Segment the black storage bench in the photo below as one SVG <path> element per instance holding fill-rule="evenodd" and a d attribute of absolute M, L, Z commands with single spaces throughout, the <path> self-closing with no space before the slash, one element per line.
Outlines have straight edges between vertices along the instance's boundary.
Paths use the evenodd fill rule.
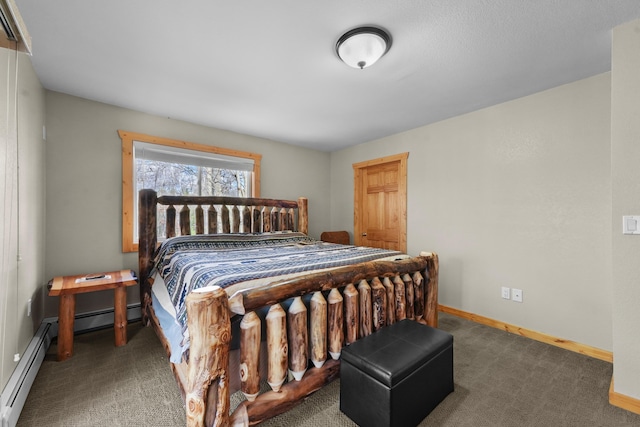
<path fill-rule="evenodd" d="M 421 324 L 412 320 L 406 319 L 384 328 L 342 349 L 340 372 L 340 410 L 361 427 L 380 426 L 416 426 L 454 389 L 453 378 L 453 336 L 447 332 Z"/>

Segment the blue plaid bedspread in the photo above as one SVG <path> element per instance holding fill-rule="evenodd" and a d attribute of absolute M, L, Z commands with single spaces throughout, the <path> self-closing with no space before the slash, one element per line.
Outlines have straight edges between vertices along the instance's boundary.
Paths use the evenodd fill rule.
<path fill-rule="evenodd" d="M 302 233 L 288 232 L 286 233 L 210 235 L 181 236 L 169 239 L 162 244 L 156 257 L 155 267 L 164 280 L 171 299 L 176 309 L 177 319 L 186 333 L 186 312 L 185 299 L 187 294 L 197 288 L 216 285 L 225 288 L 245 281 L 344 266 L 394 256 L 401 256 L 400 252 L 374 248 L 333 244 L 315 240 Z"/>

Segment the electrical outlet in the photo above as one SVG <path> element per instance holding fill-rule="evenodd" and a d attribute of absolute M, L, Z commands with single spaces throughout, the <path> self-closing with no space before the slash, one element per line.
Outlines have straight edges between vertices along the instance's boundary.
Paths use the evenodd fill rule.
<path fill-rule="evenodd" d="M 32 300 L 29 298 L 27 302 L 27 316 L 29 317 L 31 316 L 32 306 Z"/>
<path fill-rule="evenodd" d="M 506 287 L 502 287 L 501 290 L 501 295 L 503 299 L 510 299 L 510 288 Z"/>
<path fill-rule="evenodd" d="M 515 287 L 512 291 L 512 299 L 513 301 L 522 303 L 523 301 L 523 291 L 519 289 L 515 289 Z"/>

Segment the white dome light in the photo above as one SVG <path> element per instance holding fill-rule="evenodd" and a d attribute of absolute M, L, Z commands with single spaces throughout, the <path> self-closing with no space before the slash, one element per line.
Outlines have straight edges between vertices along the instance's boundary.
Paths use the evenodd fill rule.
<path fill-rule="evenodd" d="M 349 31 L 340 37 L 336 45 L 336 51 L 341 60 L 351 67 L 363 69 L 372 65 L 380 59 L 389 49 L 391 45 L 391 38 L 386 32 L 378 28 L 372 27 L 361 27 Z"/>

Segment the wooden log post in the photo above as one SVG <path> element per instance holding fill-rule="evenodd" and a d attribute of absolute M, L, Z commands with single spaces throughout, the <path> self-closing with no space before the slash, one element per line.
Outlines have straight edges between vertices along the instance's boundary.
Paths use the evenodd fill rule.
<path fill-rule="evenodd" d="M 387 317 L 386 312 L 387 306 L 386 293 L 386 289 L 378 277 L 374 277 L 371 282 L 372 313 L 373 321 L 373 330 L 376 331 L 385 326 Z"/>
<path fill-rule="evenodd" d="M 406 299 L 404 282 L 402 280 L 399 276 L 394 276 L 393 281 L 394 286 L 395 290 L 395 303 L 396 317 L 396 321 L 400 321 L 406 318 Z"/>
<path fill-rule="evenodd" d="M 295 227 L 296 228 L 294 224 L 295 212 L 293 208 L 290 208 L 287 213 L 287 230 L 294 231 L 295 231 Z"/>
<path fill-rule="evenodd" d="M 234 205 L 232 209 L 232 232 L 236 234 L 240 232 L 240 224 L 241 220 L 240 213 L 239 209 L 237 205 Z"/>
<path fill-rule="evenodd" d="M 176 221 L 176 210 L 174 206 L 170 205 L 166 211 L 166 237 L 168 238 L 175 237 L 176 233 L 176 229 L 175 225 Z"/>
<path fill-rule="evenodd" d="M 254 206 L 252 209 L 252 231 L 253 233 L 257 233 L 261 232 L 262 226 L 261 210 Z"/>
<path fill-rule="evenodd" d="M 280 219 L 279 230 L 282 231 L 288 230 L 288 226 L 287 222 L 288 218 L 287 213 L 287 211 L 284 207 L 280 209 L 279 217 Z"/>
<path fill-rule="evenodd" d="M 366 280 L 361 280 L 358 285 L 360 318 L 359 331 L 359 339 L 372 334 L 372 312 L 371 289 Z"/>
<path fill-rule="evenodd" d="M 406 317 L 409 319 L 415 319 L 414 308 L 415 305 L 414 300 L 414 289 L 413 282 L 409 274 L 405 274 L 401 277 L 405 287 L 406 305 Z"/>
<path fill-rule="evenodd" d="M 313 295 L 310 302 L 310 350 L 311 360 L 316 368 L 321 368 L 327 358 L 327 302 L 321 292 L 317 291 Z"/>
<path fill-rule="evenodd" d="M 195 426 L 214 425 L 219 426 L 228 425 L 230 404 L 229 397 L 228 367 L 229 361 L 229 346 L 231 335 L 230 314 L 226 292 L 222 288 L 215 286 L 193 290 L 186 298 L 187 322 L 191 335 L 190 352 L 185 391 L 187 426 Z M 209 325 L 205 329 L 200 325 Z"/>
<path fill-rule="evenodd" d="M 270 227 L 272 232 L 275 231 L 279 231 L 279 225 L 280 221 L 279 214 L 279 210 L 275 207 L 271 210 L 270 215 Z"/>
<path fill-rule="evenodd" d="M 343 293 L 344 297 L 344 310 L 345 332 L 346 345 L 353 343 L 358 339 L 359 335 L 360 318 L 359 313 L 359 296 L 358 292 L 353 284 L 348 284 L 345 288 Z"/>
<path fill-rule="evenodd" d="M 302 232 L 300 233 L 308 234 L 308 199 L 304 197 L 300 197 L 298 200 L 298 226 L 297 231 Z"/>
<path fill-rule="evenodd" d="M 243 316 L 240 326 L 240 369 L 241 389 L 243 393 L 249 401 L 253 401 L 258 394 L 260 385 L 259 363 L 261 334 L 261 323 L 260 319 L 254 311 Z"/>
<path fill-rule="evenodd" d="M 179 219 L 180 231 L 183 236 L 191 234 L 190 217 L 190 211 L 189 206 L 185 204 L 180 212 Z"/>
<path fill-rule="evenodd" d="M 329 353 L 333 360 L 338 360 L 340 356 L 344 340 L 343 306 L 343 298 L 337 288 L 333 288 L 328 295 L 328 310 L 329 346 Z"/>
<path fill-rule="evenodd" d="M 415 316 L 417 321 L 421 321 L 424 317 L 424 309 L 425 305 L 424 294 L 424 282 L 422 274 L 419 272 L 414 272 L 412 279 L 414 287 L 415 306 L 414 308 Z"/>
<path fill-rule="evenodd" d="M 385 288 L 387 297 L 387 325 L 391 325 L 395 323 L 395 290 L 394 286 L 389 277 L 384 277 L 382 283 Z"/>
<path fill-rule="evenodd" d="M 271 222 L 271 207 L 268 206 L 264 206 L 262 212 L 262 232 L 267 233 L 272 231 Z"/>
<path fill-rule="evenodd" d="M 425 283 L 425 302 L 426 319 L 428 326 L 437 327 L 438 323 L 438 289 L 439 267 L 439 259 L 437 253 L 427 253 L 423 252 L 419 255 L 427 257 L 427 266 L 425 272 L 427 283 Z"/>
<path fill-rule="evenodd" d="M 221 208 L 221 213 L 220 211 L 222 226 L 222 233 L 225 234 L 230 234 L 231 232 L 231 228 L 230 217 L 229 208 L 225 205 L 224 204 Z"/>
<path fill-rule="evenodd" d="M 289 348 L 289 369 L 291 374 L 296 381 L 300 381 L 306 371 L 308 358 L 307 309 L 300 297 L 296 297 L 290 306 L 287 317 Z"/>
<path fill-rule="evenodd" d="M 286 314 L 280 304 L 275 304 L 270 308 L 266 318 L 267 343 L 268 359 L 268 366 L 267 381 L 273 391 L 278 392 L 285 380 L 287 371 L 288 359 L 288 345 L 286 323 Z"/>
<path fill-rule="evenodd" d="M 251 225 L 251 211 L 249 207 L 245 206 L 242 212 L 242 233 L 251 233 L 252 230 Z"/>
<path fill-rule="evenodd" d="M 145 325 L 149 325 L 150 320 L 149 313 L 149 307 L 151 303 L 151 285 L 149 275 L 153 266 L 153 258 L 157 243 L 157 193 L 153 190 L 142 190 L 139 195 L 138 218 L 139 246 L 138 250 L 139 260 L 139 268 L 138 273 L 142 320 Z"/>
<path fill-rule="evenodd" d="M 214 205 L 213 204 L 209 206 L 208 213 L 208 233 L 211 234 L 217 234 L 218 232 L 218 220 L 217 211 Z"/>
<path fill-rule="evenodd" d="M 204 211 L 201 205 L 197 205 L 195 213 L 196 221 L 196 234 L 200 235 L 205 233 L 204 232 Z"/>

